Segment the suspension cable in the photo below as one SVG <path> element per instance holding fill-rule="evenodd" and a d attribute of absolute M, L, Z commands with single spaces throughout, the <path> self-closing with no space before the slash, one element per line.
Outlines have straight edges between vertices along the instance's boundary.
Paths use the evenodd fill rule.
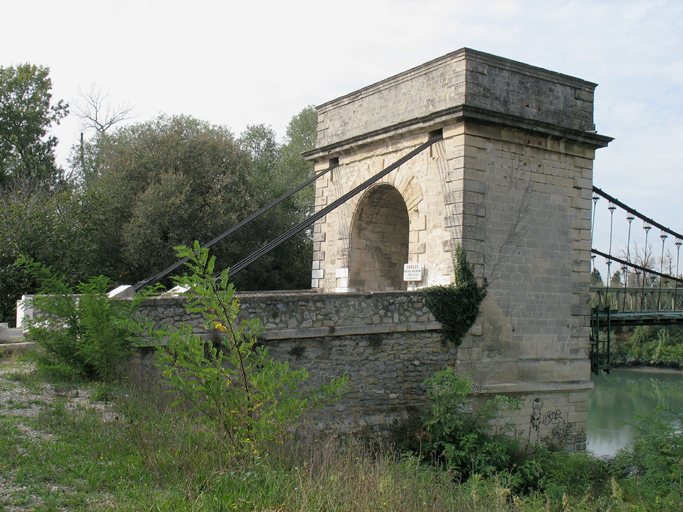
<path fill-rule="evenodd" d="M 610 255 L 595 249 L 591 249 L 591 252 L 608 260 L 611 260 L 641 271 L 677 282 L 678 283 L 683 284 L 683 279 L 669 275 L 658 272 L 654 270 L 648 269 L 644 267 Z"/>
<path fill-rule="evenodd" d="M 257 218 L 315 181 L 329 172 L 339 166 L 337 160 L 326 169 L 321 172 L 314 175 L 295 188 L 286 193 L 279 198 L 229 229 L 216 237 L 209 242 L 202 245 L 201 248 L 209 248 L 215 244 Z M 186 262 L 189 258 L 182 258 L 172 265 L 155 275 L 139 282 L 133 287 L 136 292 L 159 281 Z"/>
<path fill-rule="evenodd" d="M 332 211 L 394 170 L 437 142 L 443 139 L 443 135 L 439 134 L 431 138 L 426 142 L 372 177 L 339 198 L 326 207 L 320 210 L 298 225 L 292 228 L 233 266 L 229 270 L 229 277 L 233 276 L 258 259 Z M 213 278 L 217 278 L 221 273 L 216 273 Z"/>
<path fill-rule="evenodd" d="M 683 235 L 680 234 L 658 223 L 652 219 L 640 213 L 636 210 L 619 201 L 619 200 L 606 193 L 600 189 L 594 186 L 593 188 L 593 192 L 605 198 L 610 202 L 616 205 L 647 223 L 658 228 L 663 231 L 679 239 L 683 239 Z"/>

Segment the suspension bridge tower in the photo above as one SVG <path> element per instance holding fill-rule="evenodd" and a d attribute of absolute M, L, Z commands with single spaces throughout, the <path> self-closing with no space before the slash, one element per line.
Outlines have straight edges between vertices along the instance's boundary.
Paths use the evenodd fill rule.
<path fill-rule="evenodd" d="M 319 106 L 317 147 L 305 155 L 319 172 L 336 166 L 316 183 L 316 211 L 320 211 L 359 186 L 360 191 L 314 224 L 312 288 L 322 292 L 359 293 L 410 290 L 454 282 L 453 250 L 461 243 L 479 278 L 488 282 L 488 293 L 478 319 L 451 362 L 461 374 L 472 370 L 475 381 L 483 393 L 504 393 L 519 397 L 525 404 L 516 422 L 526 426 L 530 440 L 571 435 L 579 449 L 585 438 L 587 392 L 591 385 L 589 358 L 592 167 L 596 149 L 606 147 L 612 138 L 597 134 L 593 119 L 594 83 L 472 50 L 464 48 Z"/>

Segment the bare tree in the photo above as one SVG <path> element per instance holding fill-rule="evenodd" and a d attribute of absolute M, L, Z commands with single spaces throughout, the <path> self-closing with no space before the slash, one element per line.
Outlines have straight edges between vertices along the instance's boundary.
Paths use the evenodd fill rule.
<path fill-rule="evenodd" d="M 79 98 L 75 103 L 73 112 L 81 121 L 81 127 L 84 132 L 92 128 L 99 134 L 103 134 L 110 128 L 117 123 L 135 117 L 134 108 L 126 103 L 122 103 L 114 104 L 108 100 L 109 92 L 104 90 L 96 84 L 91 84 L 88 89 L 84 90 L 79 88 Z"/>

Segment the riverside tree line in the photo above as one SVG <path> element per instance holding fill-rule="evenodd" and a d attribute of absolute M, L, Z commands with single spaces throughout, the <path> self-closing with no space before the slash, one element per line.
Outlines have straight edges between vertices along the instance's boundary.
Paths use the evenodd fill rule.
<path fill-rule="evenodd" d="M 266 125 L 251 125 L 237 137 L 226 126 L 217 126 L 190 116 L 165 116 L 124 126 L 115 123 L 126 118 L 131 110 L 126 107 L 107 110 L 100 93 L 92 89 L 84 95 L 85 105 L 75 111 L 95 133 L 72 148 L 66 169 L 55 164 L 56 139 L 49 130 L 69 114 L 69 104 L 52 100 L 49 68 L 28 64 L 0 68 L 0 321 L 13 323 L 15 304 L 22 294 L 36 291 L 36 281 L 16 260 L 21 255 L 40 261 L 74 285 L 92 275 L 105 275 L 115 284 L 133 284 L 156 273 L 175 262 L 174 246 L 191 244 L 193 240 L 208 241 L 312 175 L 312 166 L 299 155 L 315 145 L 317 121 L 315 110 L 308 106 L 290 120 L 283 144 L 277 143 L 275 131 Z M 235 285 L 239 290 L 298 289 L 310 286 L 311 239 L 305 231 L 235 276 Z M 313 206 L 313 191 L 311 186 L 212 248 L 220 267 L 230 266 L 305 218 Z"/>

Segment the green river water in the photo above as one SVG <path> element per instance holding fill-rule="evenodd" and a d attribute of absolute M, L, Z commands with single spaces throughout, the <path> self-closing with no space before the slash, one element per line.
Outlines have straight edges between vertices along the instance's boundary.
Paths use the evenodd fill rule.
<path fill-rule="evenodd" d="M 642 368 L 644 369 L 613 369 L 609 375 L 593 376 L 594 389 L 589 392 L 588 403 L 587 449 L 598 456 L 613 455 L 620 449 L 629 445 L 634 438 L 634 429 L 624 423 L 631 420 L 637 415 L 651 415 L 657 406 L 666 406 L 676 409 L 683 409 L 683 371 L 673 370 Z"/>

